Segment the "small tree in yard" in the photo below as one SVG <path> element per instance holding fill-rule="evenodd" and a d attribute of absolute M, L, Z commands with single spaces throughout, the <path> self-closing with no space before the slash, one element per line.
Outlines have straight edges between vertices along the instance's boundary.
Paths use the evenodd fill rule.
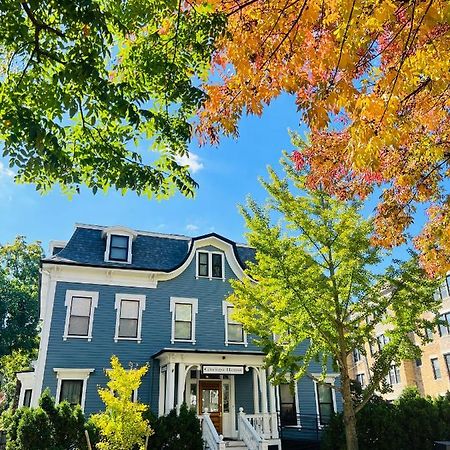
<path fill-rule="evenodd" d="M 112 356 L 111 361 L 111 370 L 107 371 L 107 375 L 110 380 L 107 384 L 107 388 L 99 388 L 99 394 L 106 407 L 105 412 L 94 415 L 90 418 L 100 432 L 100 441 L 96 447 L 101 450 L 131 450 L 137 448 L 144 449 L 146 437 L 153 433 L 147 420 L 142 417 L 148 406 L 132 401 L 132 393 L 141 385 L 141 379 L 147 371 L 147 365 L 140 368 L 132 368 L 128 370 L 122 367 L 117 356 Z"/>
<path fill-rule="evenodd" d="M 248 228 L 248 241 L 256 250 L 256 263 L 250 263 L 246 271 L 248 279 L 232 281 L 234 292 L 229 299 L 235 306 L 235 318 L 243 323 L 247 331 L 259 336 L 259 341 L 267 353 L 267 364 L 275 366 L 275 381 L 285 380 L 288 374 L 292 381 L 306 374 L 311 360 L 322 360 L 324 376 L 327 370 L 327 362 L 333 360 L 341 378 L 340 387 L 335 387 L 342 393 L 347 450 L 357 450 L 356 414 L 367 402 L 375 391 L 388 389 L 384 380 L 392 364 L 406 358 L 417 357 L 420 349 L 411 341 L 411 333 L 415 332 L 426 340 L 425 329 L 431 323 L 420 316 L 426 311 L 437 311 L 438 303 L 432 299 L 437 282 L 426 278 L 415 257 L 388 269 L 381 275 L 376 274 L 375 267 L 381 260 L 381 250 L 371 244 L 372 222 L 360 216 L 360 204 L 337 199 L 319 190 L 310 190 L 305 182 L 304 174 L 296 171 L 288 161 L 282 161 L 288 178 L 281 179 L 269 168 L 270 181 L 262 183 L 270 195 L 270 200 L 263 209 L 250 199 L 247 209 L 241 208 Z M 387 324 L 389 341 L 375 356 L 371 379 L 363 392 L 361 401 L 356 405 L 352 397 L 347 358 L 355 348 L 363 351 L 367 342 L 374 343 L 374 326 L 382 321 Z M 304 355 L 298 356 L 295 351 L 300 343 L 308 343 Z M 277 225 L 272 224 L 273 214 L 279 219 Z"/>

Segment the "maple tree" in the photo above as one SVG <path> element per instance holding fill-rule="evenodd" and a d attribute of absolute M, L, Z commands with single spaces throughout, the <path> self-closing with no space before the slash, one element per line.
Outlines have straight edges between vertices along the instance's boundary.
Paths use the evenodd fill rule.
<path fill-rule="evenodd" d="M 217 143 L 221 134 L 234 135 L 238 134 L 238 122 L 243 113 L 262 115 L 264 107 L 282 93 L 294 94 L 301 119 L 310 127 L 309 139 L 298 147 L 293 156 L 298 168 L 309 168 L 308 185 L 322 188 L 343 198 L 355 196 L 365 199 L 377 186 L 382 188 L 375 224 L 374 241 L 387 247 L 396 246 L 406 241 L 408 227 L 412 222 L 417 205 L 423 203 L 429 206 L 429 220 L 415 244 L 421 251 L 421 261 L 431 275 L 450 269 L 450 199 L 448 188 L 450 149 L 450 57 L 450 3 L 446 0 L 270 0 L 213 0 L 214 7 L 227 14 L 229 32 L 220 39 L 219 48 L 214 57 L 215 82 L 211 82 L 207 88 L 209 98 L 199 113 L 198 133 L 204 139 Z"/>
<path fill-rule="evenodd" d="M 222 33 L 225 22 L 224 15 L 203 4 L 194 8 L 183 0 L 127 0 L 119 1 L 97 0 L 1 0 L 0 5 L 0 153 L 17 172 L 16 181 L 36 184 L 38 191 L 48 191 L 55 183 L 71 193 L 85 185 L 94 192 L 112 187 L 123 192 L 129 188 L 142 195 L 168 196 L 177 190 L 186 195 L 193 195 L 197 185 L 180 158 L 187 155 L 191 132 L 190 118 L 206 97 L 198 80 L 207 77 L 211 53 L 215 47 L 215 39 Z"/>

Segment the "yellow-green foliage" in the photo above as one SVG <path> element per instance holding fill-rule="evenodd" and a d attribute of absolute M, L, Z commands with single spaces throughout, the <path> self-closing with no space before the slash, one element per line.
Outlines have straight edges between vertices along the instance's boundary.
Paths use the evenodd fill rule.
<path fill-rule="evenodd" d="M 104 412 L 92 416 L 92 420 L 96 426 L 100 429 L 101 441 L 97 446 L 100 450 L 130 450 L 138 446 L 140 450 L 144 450 L 146 436 L 153 433 L 149 425 L 148 421 L 143 418 L 142 414 L 147 410 L 147 406 L 131 400 L 132 396 L 132 392 L 140 386 L 142 377 L 146 374 L 148 367 L 144 366 L 139 368 L 126 369 L 121 365 L 119 360 L 116 356 L 112 356 L 111 361 L 111 369 L 106 373 L 110 380 L 107 384 L 107 388 L 99 388 L 98 392 L 106 407 Z"/>

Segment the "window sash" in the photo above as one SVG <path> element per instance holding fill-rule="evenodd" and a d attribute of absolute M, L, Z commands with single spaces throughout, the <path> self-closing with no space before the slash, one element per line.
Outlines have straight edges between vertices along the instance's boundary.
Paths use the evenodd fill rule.
<path fill-rule="evenodd" d="M 81 405 L 82 397 L 84 382 L 83 380 L 61 380 L 61 385 L 59 402 L 66 401 L 72 406 L 77 405 Z"/>
<path fill-rule="evenodd" d="M 279 384 L 280 402 L 280 418 L 281 426 L 288 426 L 297 425 L 297 416 L 295 396 L 295 392 L 293 393 L 289 384 Z"/>
<path fill-rule="evenodd" d="M 236 321 L 231 319 L 231 317 L 234 307 L 230 306 L 227 306 L 227 342 L 244 342 L 244 332 L 242 323 Z"/>
<path fill-rule="evenodd" d="M 198 252 L 198 275 L 208 277 L 209 275 L 209 254 L 204 252 Z"/>
<path fill-rule="evenodd" d="M 69 320 L 67 335 L 72 336 L 89 336 L 89 329 L 92 305 L 92 297 L 84 297 L 74 296 L 71 300 Z M 86 303 L 84 305 L 80 303 Z M 87 299 L 88 303 L 85 302 Z"/>
<path fill-rule="evenodd" d="M 434 379 L 440 379 L 442 376 L 438 359 L 436 358 L 432 358 L 431 361 L 431 363 L 433 371 Z"/>
<path fill-rule="evenodd" d="M 193 340 L 193 317 L 192 304 L 186 303 L 175 303 L 174 320 L 174 339 L 179 340 Z"/>
<path fill-rule="evenodd" d="M 448 374 L 450 375 L 450 353 L 448 353 L 444 355 L 444 357 L 446 364 Z"/>
<path fill-rule="evenodd" d="M 118 337 L 121 338 L 137 338 L 138 336 L 138 329 L 139 319 L 120 318 L 119 323 Z"/>
<path fill-rule="evenodd" d="M 331 417 L 331 415 L 334 411 L 334 402 L 333 397 L 332 388 L 330 384 L 317 384 L 316 386 L 318 402 L 319 412 L 319 416 L 320 424 L 324 425 L 328 424 Z"/>
<path fill-rule="evenodd" d="M 450 312 L 443 314 L 438 318 L 441 320 L 446 322 L 447 324 L 448 325 L 443 324 L 439 324 L 439 333 L 441 337 L 444 336 L 449 335 L 450 333 Z"/>
<path fill-rule="evenodd" d="M 111 235 L 110 240 L 110 246 L 109 259 L 116 261 L 128 261 L 129 243 L 129 237 L 127 236 L 115 235 Z"/>
<path fill-rule="evenodd" d="M 211 253 L 212 263 L 212 277 L 215 278 L 222 278 L 223 276 L 223 254 L 214 253 L 212 255 Z"/>

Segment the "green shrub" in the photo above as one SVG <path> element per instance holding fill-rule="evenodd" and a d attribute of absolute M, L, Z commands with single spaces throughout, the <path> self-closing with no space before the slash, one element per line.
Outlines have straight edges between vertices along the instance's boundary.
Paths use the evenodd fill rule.
<path fill-rule="evenodd" d="M 148 449 L 163 450 L 202 450 L 203 446 L 202 433 L 199 421 L 195 412 L 183 404 L 180 409 L 179 416 L 174 408 L 168 415 L 157 418 L 151 414 L 148 415 L 148 419 L 155 433 L 149 438 Z"/>
<path fill-rule="evenodd" d="M 432 398 L 430 397 L 422 398 L 416 388 L 407 388 L 396 402 L 390 403 L 378 397 L 374 397 L 357 415 L 357 428 L 359 447 L 366 450 L 433 450 L 433 441 L 450 439 L 450 393 L 443 397 Z M 338 414 L 331 421 L 323 436 L 322 445 L 322 450 L 342 450 L 346 448 L 342 414 Z"/>
<path fill-rule="evenodd" d="M 85 419 L 79 406 L 72 407 L 66 401 L 56 405 L 47 389 L 40 398 L 38 408 L 20 408 L 13 412 L 5 413 L 1 418 L 7 434 L 7 450 L 86 450 L 87 446 L 84 433 L 85 427 Z"/>

